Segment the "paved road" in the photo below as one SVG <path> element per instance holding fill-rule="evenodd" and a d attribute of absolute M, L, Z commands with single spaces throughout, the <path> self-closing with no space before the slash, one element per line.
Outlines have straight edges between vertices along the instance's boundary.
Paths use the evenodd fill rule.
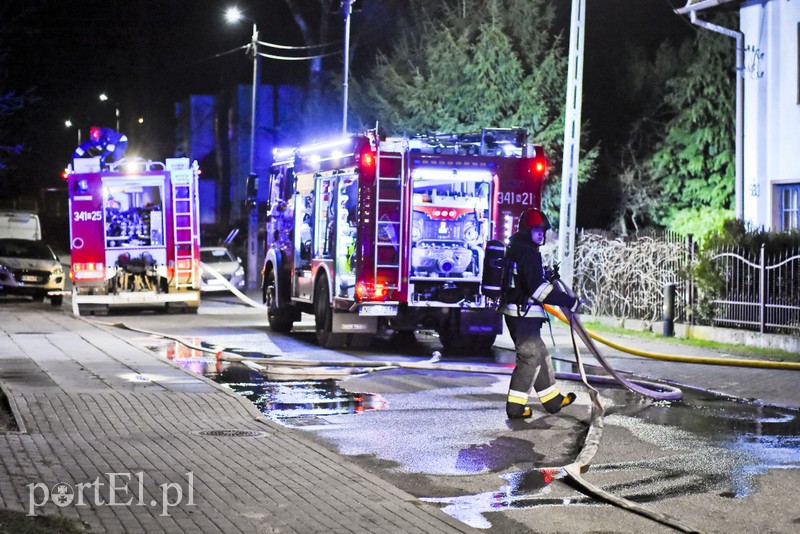
<path fill-rule="evenodd" d="M 87 524 L 93 532 L 419 532 L 472 532 L 471 528 L 376 477 L 299 433 L 265 420 L 249 402 L 208 381 L 192 375 L 117 336 L 115 332 L 70 315 L 24 305 L 0 306 L 0 381 L 14 406 L 24 432 L 0 434 L 0 507 L 35 513 L 59 513 Z M 258 437 L 214 436 L 213 431 L 238 430 Z M 59 496 L 69 503 L 61 507 L 53 503 Z"/>
<path fill-rule="evenodd" d="M 0 379 L 16 404 L 27 433 L 0 436 L 9 446 L 0 455 L 6 473 L 0 474 L 0 496 L 5 507 L 21 510 L 29 506 L 28 483 L 57 481 L 77 484 L 101 478 L 107 482 L 109 472 L 143 473 L 145 499 L 156 500 L 158 506 L 42 506 L 40 510 L 79 518 L 98 530 L 293 532 L 430 532 L 471 531 L 467 523 L 495 532 L 670 532 L 670 528 L 589 499 L 562 483 L 546 485 L 525 475 L 515 451 L 526 447 L 547 465 L 559 465 L 576 453 L 573 446 L 586 422 L 584 402 L 563 418 L 539 417 L 523 425 L 502 424 L 502 379 L 473 377 L 453 385 L 449 377 L 433 381 L 405 372 L 369 375 L 366 387 L 389 398 L 391 410 L 341 419 L 322 438 L 264 421 L 248 403 L 133 346 L 135 336 L 33 305 L 0 308 Z M 698 493 L 684 489 L 698 480 L 714 482 L 717 471 L 701 467 L 715 452 L 706 446 L 700 455 L 689 440 L 672 430 L 677 407 L 649 406 L 609 394 L 611 409 L 603 446 L 586 478 L 681 518 L 706 532 L 795 531 L 798 521 L 793 490 L 800 482 L 797 469 L 772 470 L 765 474 L 743 473 L 742 480 L 756 477 L 757 491 L 744 495 Z M 740 397 L 756 397 L 785 406 L 800 406 L 800 397 L 794 372 L 749 370 L 646 361 L 609 351 L 616 366 Z M 411 477 L 398 474 L 396 459 L 386 463 L 394 450 L 401 459 L 410 436 L 396 436 L 385 457 L 368 448 L 369 441 L 391 439 L 392 434 L 380 435 L 379 428 L 401 428 L 403 417 L 416 421 L 416 432 L 426 435 L 432 447 L 414 453 L 407 463 L 436 463 L 448 450 L 437 446 L 440 435 L 462 439 L 461 462 L 472 461 L 474 480 L 454 473 Z M 202 332 L 224 315 L 229 337 L 244 345 L 255 340 L 254 327 L 263 329 L 263 317 L 220 307 L 214 314 L 180 318 L 186 332 Z M 161 484 L 181 485 L 183 501 L 161 516 Z M 268 435 L 256 438 L 199 436 L 198 431 L 216 429 L 263 431 Z M 478 484 L 496 479 L 498 471 L 509 477 L 501 491 L 480 493 Z M 556 351 L 568 357 L 568 331 L 556 328 Z M 637 340 L 638 347 L 673 353 L 675 346 Z M 296 345 L 276 336 L 268 347 L 273 351 L 292 350 Z M 684 410 L 720 411 L 711 401 L 685 406 Z M 187 506 L 188 472 L 192 473 L 196 506 Z M 311 347 L 303 356 L 321 359 L 331 354 Z M 398 390 L 400 383 L 413 384 L 417 397 Z M 462 524 L 439 512 L 434 506 L 445 506 Z M 432 395 L 440 400 L 437 406 L 417 404 Z M 649 471 L 656 482 L 642 486 L 642 473 Z M 347 439 L 364 433 L 375 422 L 370 439 Z M 692 470 L 668 471 L 677 460 Z M 745 413 L 757 418 L 773 412 L 766 410 Z M 177 486 L 169 486 L 171 502 L 177 500 Z M 158 317 L 130 319 L 144 325 Z M 676 482 L 662 483 L 664 477 L 685 477 Z M 646 409 L 651 424 L 639 424 Z M 427 505 L 411 495 L 432 497 Z M 731 470 L 750 464 L 732 462 Z"/>

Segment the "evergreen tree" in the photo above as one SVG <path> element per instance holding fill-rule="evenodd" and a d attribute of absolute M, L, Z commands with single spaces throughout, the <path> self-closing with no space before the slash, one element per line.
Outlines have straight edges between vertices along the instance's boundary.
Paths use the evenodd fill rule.
<path fill-rule="evenodd" d="M 555 7 L 546 0 L 517 1 L 513 0 L 448 0 L 434 3 L 412 0 L 398 37 L 391 50 L 379 50 L 376 68 L 367 79 L 353 83 L 354 107 L 363 126 L 370 127 L 379 119 L 382 128 L 392 135 L 430 131 L 461 133 L 478 131 L 485 127 L 526 127 L 532 142 L 543 145 L 551 161 L 551 186 L 545 189 L 544 208 L 557 220 L 560 197 L 560 174 L 563 140 L 566 61 L 561 36 L 554 31 Z M 581 159 L 581 177 L 586 179 L 596 152 L 592 151 Z"/>
<path fill-rule="evenodd" d="M 734 44 L 730 38 L 708 31 L 697 31 L 693 58 L 684 73 L 668 81 L 666 101 L 676 115 L 666 124 L 665 136 L 648 162 L 649 173 L 664 187 L 659 207 L 659 213 L 668 216 L 678 210 L 715 208 L 728 209 L 732 204 L 734 188 L 734 171 L 735 151 L 734 147 L 735 93 Z M 730 17 L 725 22 L 729 27 L 733 21 Z"/>

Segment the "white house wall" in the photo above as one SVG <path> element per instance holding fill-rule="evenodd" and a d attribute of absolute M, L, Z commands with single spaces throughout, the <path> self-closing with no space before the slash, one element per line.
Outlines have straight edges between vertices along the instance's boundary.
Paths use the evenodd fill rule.
<path fill-rule="evenodd" d="M 744 34 L 745 49 L 744 64 L 744 218 L 759 227 L 776 230 L 779 226 L 777 184 L 800 184 L 800 101 L 798 72 L 800 29 L 800 0 L 765 0 L 765 2 L 746 2 L 741 9 L 740 29 Z"/>

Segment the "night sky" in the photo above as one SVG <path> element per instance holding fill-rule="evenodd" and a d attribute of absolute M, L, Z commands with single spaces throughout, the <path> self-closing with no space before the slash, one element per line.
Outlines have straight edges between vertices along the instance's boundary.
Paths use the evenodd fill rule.
<path fill-rule="evenodd" d="M 131 147 L 154 160 L 169 156 L 174 145 L 174 104 L 193 94 L 214 94 L 235 83 L 251 83 L 252 63 L 243 51 L 214 57 L 250 42 L 251 22 L 231 26 L 224 21 L 223 12 L 232 2 L 205 0 L 58 0 L 6 0 L 0 8 L 0 49 L 8 53 L 0 65 L 0 90 L 31 91 L 39 101 L 24 110 L 18 132 L 27 149 L 12 178 L 41 186 L 59 186 L 59 176 L 77 144 L 77 131 L 63 126 L 66 118 L 82 128 L 84 141 L 90 124 L 114 127 L 114 102 L 119 104 L 122 131 L 131 139 Z M 684 5 L 684 0 L 587 0 L 584 118 L 590 120 L 593 143 L 619 134 L 618 108 L 621 95 L 614 81 L 623 48 L 640 44 L 653 50 L 663 39 L 691 35 L 695 30 L 671 9 Z M 237 5 L 258 24 L 262 40 L 291 45 L 303 44 L 282 0 L 238 0 Z M 305 77 L 306 62 L 263 61 L 264 83 L 299 84 Z M 365 32 L 366 38 L 388 42 L 387 27 L 361 28 L 358 14 L 353 20 L 353 33 Z M 561 23 L 567 38 L 570 1 L 559 0 Z M 327 61 L 328 68 L 342 70 L 340 57 Z M 341 24 L 339 17 L 330 16 L 332 36 Z M 101 92 L 109 94 L 109 102 L 98 101 Z M 360 63 L 351 71 L 357 76 Z M 144 117 L 141 126 L 135 120 Z"/>

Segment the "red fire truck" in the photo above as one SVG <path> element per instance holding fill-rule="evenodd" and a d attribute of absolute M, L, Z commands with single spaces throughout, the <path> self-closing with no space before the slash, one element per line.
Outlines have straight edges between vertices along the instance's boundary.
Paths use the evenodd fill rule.
<path fill-rule="evenodd" d="M 276 151 L 269 177 L 266 234 L 266 250 L 262 288 L 271 330 L 288 333 L 303 311 L 315 315 L 317 339 L 322 346 L 331 348 L 364 346 L 377 332 L 388 330 L 406 335 L 419 328 L 436 330 L 445 349 L 472 347 L 480 351 L 490 348 L 502 327 L 501 318 L 481 289 L 486 242 L 495 239 L 507 241 L 517 216 L 526 208 L 539 206 L 548 161 L 540 147 L 528 145 L 525 129 L 487 129 L 476 135 L 454 135 L 380 140 L 373 132 L 288 151 Z"/>
<path fill-rule="evenodd" d="M 110 307 L 137 306 L 161 306 L 194 313 L 199 305 L 199 267 L 198 166 L 187 158 L 168 159 L 164 162 L 123 159 L 115 163 L 102 164 L 99 157 L 89 158 L 76 158 L 68 172 L 71 257 L 71 277 L 73 284 L 73 302 L 80 312 L 106 312 Z"/>

